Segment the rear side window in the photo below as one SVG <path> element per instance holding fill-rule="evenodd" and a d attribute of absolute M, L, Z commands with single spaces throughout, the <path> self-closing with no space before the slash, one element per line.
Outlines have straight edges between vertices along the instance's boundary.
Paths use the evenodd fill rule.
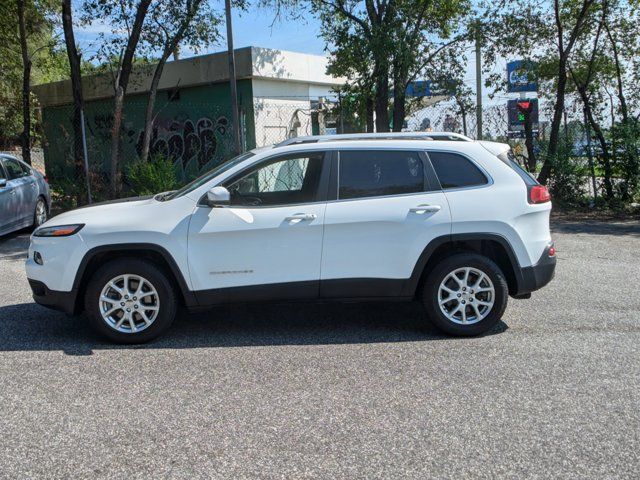
<path fill-rule="evenodd" d="M 11 179 L 15 179 L 27 176 L 30 174 L 27 170 L 23 168 L 21 164 L 17 160 L 10 158 L 4 158 L 4 165 L 10 180 Z"/>
<path fill-rule="evenodd" d="M 539 184 L 535 178 L 528 172 L 521 167 L 517 162 L 510 158 L 508 161 L 509 166 L 521 177 L 527 186 L 534 186 Z"/>
<path fill-rule="evenodd" d="M 417 152 L 368 150 L 359 151 L 353 150 L 348 150 L 339 152 L 338 199 L 349 199 L 415 193 L 425 191 L 425 179 L 423 163 Z"/>
<path fill-rule="evenodd" d="M 478 167 L 465 157 L 458 154 L 447 152 L 429 152 L 429 156 L 441 185 L 443 189 L 461 188 L 485 185 L 489 182 L 486 177 Z"/>

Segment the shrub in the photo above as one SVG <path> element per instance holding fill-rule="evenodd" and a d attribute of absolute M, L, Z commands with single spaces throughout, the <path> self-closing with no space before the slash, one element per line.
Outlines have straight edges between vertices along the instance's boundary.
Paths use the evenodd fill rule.
<path fill-rule="evenodd" d="M 147 162 L 136 161 L 126 169 L 126 179 L 132 191 L 138 195 L 149 195 L 177 189 L 180 186 L 173 163 L 168 159 L 162 156 L 157 156 Z"/>

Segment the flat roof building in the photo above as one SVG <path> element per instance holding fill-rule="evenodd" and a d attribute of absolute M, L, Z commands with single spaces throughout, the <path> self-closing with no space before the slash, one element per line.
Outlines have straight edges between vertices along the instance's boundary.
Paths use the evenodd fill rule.
<path fill-rule="evenodd" d="M 326 103 L 336 99 L 334 89 L 345 82 L 326 74 L 327 59 L 322 56 L 254 47 L 247 47 L 235 50 L 237 85 L 243 148 L 248 149 L 281 141 L 292 136 L 330 133 L 334 129 L 324 112 Z M 227 52 L 211 54 L 167 62 L 160 81 L 156 103 L 151 153 L 172 158 L 186 179 L 202 171 L 220 163 L 231 155 L 233 148 Z M 58 170 L 71 168 L 72 148 L 72 96 L 70 79 L 32 87 L 42 108 L 45 160 L 48 174 L 55 176 Z M 114 81 L 110 74 L 83 77 L 88 154 L 93 172 L 108 172 L 113 105 Z M 124 163 L 137 158 L 141 142 L 148 91 L 155 65 L 135 65 L 125 99 L 122 143 Z"/>

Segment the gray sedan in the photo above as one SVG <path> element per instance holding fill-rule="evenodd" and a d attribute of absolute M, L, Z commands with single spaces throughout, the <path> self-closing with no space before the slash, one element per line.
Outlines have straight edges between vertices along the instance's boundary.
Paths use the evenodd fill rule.
<path fill-rule="evenodd" d="M 9 155 L 0 155 L 0 236 L 27 227 L 37 227 L 47 220 L 51 203 L 49 187 L 45 177 L 27 164 Z"/>

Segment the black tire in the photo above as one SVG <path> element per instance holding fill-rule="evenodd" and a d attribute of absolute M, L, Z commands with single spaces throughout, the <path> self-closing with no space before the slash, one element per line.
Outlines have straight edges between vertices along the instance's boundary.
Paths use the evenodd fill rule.
<path fill-rule="evenodd" d="M 44 198 L 40 196 L 37 200 L 34 210 L 33 221 L 33 229 L 37 228 L 43 224 L 48 218 L 48 211 L 46 202 Z M 39 209 L 43 207 L 44 215 L 43 219 L 39 214 Z"/>
<path fill-rule="evenodd" d="M 428 319 L 440 330 L 453 336 L 474 336 L 482 334 L 494 327 L 501 318 L 507 306 L 508 294 L 508 286 L 504 275 L 499 267 L 490 258 L 474 253 L 459 253 L 448 257 L 439 262 L 428 274 L 422 288 L 421 297 Z M 441 309 L 439 303 L 439 293 L 440 285 L 450 273 L 464 267 L 470 267 L 484 273 L 490 280 L 493 285 L 495 294 L 492 307 L 484 318 L 480 315 L 482 319 L 476 323 L 465 324 L 457 323 L 446 316 Z M 474 298 L 470 302 L 486 299 L 483 295 L 489 295 L 483 293 L 472 295 L 466 293 Z M 458 300 L 454 300 L 450 303 L 444 307 L 453 310 L 458 304 Z M 465 307 L 465 314 L 468 310 L 474 318 L 473 308 L 471 303 L 467 303 Z"/>
<path fill-rule="evenodd" d="M 176 294 L 169 279 L 163 271 L 150 261 L 130 258 L 120 258 L 107 263 L 95 272 L 88 283 L 85 294 L 85 308 L 90 324 L 96 331 L 117 343 L 130 344 L 145 343 L 159 336 L 169 328 L 175 318 L 177 306 Z M 156 291 L 159 299 L 159 309 L 157 315 L 150 325 L 137 332 L 121 332 L 109 325 L 102 317 L 100 310 L 100 296 L 103 289 L 111 280 L 120 275 L 127 274 L 138 275 L 152 284 Z M 142 317 L 137 317 L 139 321 Z"/>

